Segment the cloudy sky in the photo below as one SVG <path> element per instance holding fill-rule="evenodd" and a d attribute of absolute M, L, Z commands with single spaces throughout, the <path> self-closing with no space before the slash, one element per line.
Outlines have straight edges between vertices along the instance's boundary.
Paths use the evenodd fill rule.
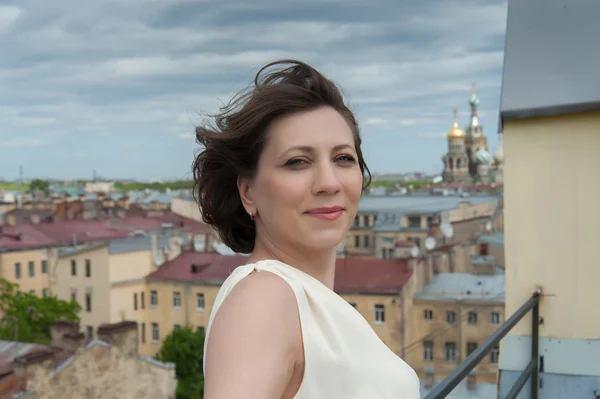
<path fill-rule="evenodd" d="M 447 147 L 444 134 L 452 124 L 452 108 L 459 108 L 461 126 L 467 124 L 471 84 L 475 81 L 481 102 L 480 113 L 492 150 L 497 144 L 497 111 L 499 102 L 507 0 L 360 0 L 300 0 L 291 2 L 278 0 L 107 0 L 84 2 L 77 0 L 0 0 L 0 178 L 15 179 L 22 163 L 25 177 L 91 178 L 94 169 L 103 178 L 189 178 L 192 156 L 198 148 L 192 136 L 200 112 L 215 112 L 220 103 L 248 84 L 261 64 L 286 56 L 310 62 L 342 86 L 362 126 L 366 158 L 372 171 L 382 173 L 420 170 L 430 173 L 441 168 L 440 157 Z"/>

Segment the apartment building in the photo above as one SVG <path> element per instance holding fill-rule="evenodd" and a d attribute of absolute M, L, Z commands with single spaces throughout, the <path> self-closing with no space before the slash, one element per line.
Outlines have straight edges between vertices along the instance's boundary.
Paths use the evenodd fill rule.
<path fill-rule="evenodd" d="M 140 350 L 143 355 L 152 356 L 157 352 L 163 339 L 174 329 L 183 326 L 189 326 L 196 330 L 206 328 L 212 307 L 221 284 L 236 267 L 245 263 L 248 257 L 239 255 L 223 255 L 216 253 L 200 253 L 186 250 L 176 258 L 164 264 L 145 279 L 147 284 L 144 290 L 134 293 L 129 302 L 134 307 L 143 294 L 148 299 L 143 306 L 138 302 L 136 321 L 140 320 Z M 371 325 L 384 342 L 397 353 L 401 352 L 402 338 L 400 291 L 411 275 L 407 260 L 389 260 L 354 258 L 337 259 L 335 285 L 336 292 L 358 310 Z"/>
<path fill-rule="evenodd" d="M 201 236 L 204 241 L 210 242 L 214 234 L 212 229 L 204 224 L 169 213 L 156 217 L 132 217 L 120 219 L 92 220 L 74 220 L 50 223 L 6 225 L 0 226 L 0 277 L 19 285 L 21 291 L 41 295 L 47 294 L 52 282 L 50 276 L 56 265 L 59 249 L 63 247 L 66 252 L 73 249 L 89 249 L 89 244 L 94 243 L 99 245 L 110 240 L 125 239 L 133 235 L 148 232 L 176 232 L 188 243 Z"/>
<path fill-rule="evenodd" d="M 144 278 L 155 270 L 163 263 L 178 256 L 181 251 L 188 243 L 186 237 L 170 232 L 148 234 L 142 233 L 122 239 L 99 242 L 72 248 L 60 248 L 52 275 L 51 293 L 61 299 L 77 301 L 81 305 L 80 322 L 89 338 L 93 338 L 93 332 L 103 323 L 115 323 L 126 319 L 141 322 L 135 310 L 135 306 L 144 307 L 146 300 L 144 293 Z"/>
<path fill-rule="evenodd" d="M 352 256 L 375 257 L 385 259 L 392 258 L 396 242 L 413 242 L 422 252 L 425 248 L 424 244 L 426 237 L 431 236 L 445 244 L 462 241 L 466 238 L 472 238 L 477 231 L 482 231 L 484 223 L 496 214 L 499 202 L 499 195 L 476 194 L 467 196 L 457 194 L 445 196 L 438 196 L 420 193 L 408 195 L 388 196 L 364 196 L 361 200 L 357 216 L 346 240 L 346 255 Z M 457 226 L 457 236 L 449 240 L 444 238 L 439 226 L 443 222 Z"/>
<path fill-rule="evenodd" d="M 445 378 L 452 371 L 486 339 L 495 331 L 504 320 L 504 274 L 483 275 L 460 273 L 441 273 L 436 275 L 414 295 L 412 308 L 414 339 L 405 350 L 407 360 L 427 385 L 431 386 L 434 382 Z M 479 382 L 494 383 L 496 379 L 499 356 L 499 348 L 495 348 L 487 358 L 479 364 L 473 377 Z"/>

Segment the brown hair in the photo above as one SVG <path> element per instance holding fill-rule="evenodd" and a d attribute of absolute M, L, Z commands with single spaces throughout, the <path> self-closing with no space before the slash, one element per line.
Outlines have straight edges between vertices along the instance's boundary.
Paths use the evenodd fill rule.
<path fill-rule="evenodd" d="M 370 184 L 371 176 L 362 154 L 359 127 L 353 114 L 345 104 L 342 94 L 335 84 L 309 65 L 295 60 L 281 60 L 267 64 L 256 74 L 253 85 L 233 98 L 230 103 L 220 109 L 220 113 L 211 116 L 213 122 L 196 127 L 196 141 L 204 147 L 193 162 L 193 174 L 195 181 L 193 193 L 202 213 L 204 221 L 216 228 L 223 242 L 234 251 L 240 253 L 251 253 L 254 249 L 256 234 L 254 222 L 243 207 L 237 186 L 237 177 L 250 178 L 255 176 L 259 158 L 268 138 L 268 128 L 274 121 L 291 114 L 328 106 L 339 112 L 346 120 L 353 132 L 360 170 L 366 175 L 363 190 Z M 268 73 L 262 74 L 271 67 L 279 67 Z"/>

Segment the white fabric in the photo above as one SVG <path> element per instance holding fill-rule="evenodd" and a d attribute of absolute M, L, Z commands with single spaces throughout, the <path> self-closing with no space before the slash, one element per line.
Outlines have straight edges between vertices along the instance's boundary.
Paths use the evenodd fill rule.
<path fill-rule="evenodd" d="M 299 311 L 305 355 L 305 369 L 302 383 L 295 399 L 419 399 L 419 380 L 414 370 L 384 344 L 361 314 L 342 298 L 318 280 L 298 269 L 276 260 L 268 260 L 237 267 L 223 284 L 216 298 L 206 331 L 205 352 L 213 320 L 220 306 L 237 283 L 254 271 L 268 271 L 281 277 L 291 286 L 295 293 Z"/>

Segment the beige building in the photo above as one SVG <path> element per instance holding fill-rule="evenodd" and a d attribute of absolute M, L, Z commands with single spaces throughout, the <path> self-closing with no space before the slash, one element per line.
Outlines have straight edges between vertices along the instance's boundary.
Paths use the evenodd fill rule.
<path fill-rule="evenodd" d="M 464 240 L 466 236 L 473 238 L 476 232 L 483 230 L 483 224 L 494 217 L 498 210 L 499 200 L 498 195 L 457 195 L 439 196 L 415 193 L 411 195 L 395 196 L 364 196 L 361 201 L 358 214 L 346 240 L 346 255 L 351 256 L 374 257 L 384 259 L 392 259 L 397 242 L 411 241 L 416 245 L 421 253 L 425 252 L 425 239 L 430 236 L 436 238 L 436 245 L 448 244 Z M 439 228 L 442 222 L 460 228 L 455 237 L 445 238 Z"/>
<path fill-rule="evenodd" d="M 540 398 L 581 398 L 598 396 L 600 384 L 600 320 L 598 316 L 598 283 L 600 276 L 598 257 L 598 241 L 600 181 L 598 177 L 600 169 L 600 59 L 598 55 L 596 38 L 600 36 L 600 25 L 592 22 L 600 12 L 600 3 L 580 0 L 562 0 L 549 4 L 541 0 L 523 2 L 509 0 L 507 33 L 500 117 L 504 135 L 504 152 L 507 162 L 504 169 L 505 193 L 506 314 L 512 314 L 527 301 L 538 286 L 542 291 L 539 310 L 539 355 L 534 366 L 541 371 L 537 386 Z M 503 398 L 531 359 L 532 341 L 532 315 L 531 311 L 501 342 L 499 395 Z"/>
<path fill-rule="evenodd" d="M 147 277 L 144 292 L 149 301 L 144 308 L 138 308 L 135 319 L 140 321 L 140 353 L 152 357 L 159 349 L 163 339 L 176 328 L 187 325 L 195 329 L 205 329 L 218 291 L 222 283 L 234 268 L 246 262 L 247 256 L 231 255 L 221 255 L 217 253 L 202 253 L 187 251 L 171 261 L 166 263 Z M 406 327 L 402 321 L 401 290 L 411 276 L 408 260 L 388 260 L 357 258 L 338 259 L 335 282 L 336 292 L 354 306 L 372 326 L 381 339 L 394 351 L 400 355 L 404 338 L 403 332 Z"/>
<path fill-rule="evenodd" d="M 0 277 L 19 285 L 21 291 L 39 296 L 48 295 L 50 282 L 50 256 L 51 252 L 46 248 L 35 248 L 37 249 L 14 251 L 0 252 Z"/>
<path fill-rule="evenodd" d="M 84 345 L 84 333 L 80 332 L 77 324 L 65 322 L 55 323 L 52 328 L 53 348 L 33 351 L 14 359 L 13 368 L 17 379 L 24 380 L 20 388 L 28 397 L 43 399 L 68 398 L 141 398 L 174 399 L 177 386 L 175 371 L 175 364 L 162 362 L 138 355 L 138 331 L 136 322 L 126 321 L 102 326 L 97 331 L 98 339 Z"/>
<path fill-rule="evenodd" d="M 430 283 L 424 286 L 414 295 L 412 312 L 414 333 L 421 336 L 406 348 L 406 359 L 424 381 L 430 386 L 436 381 L 443 379 L 463 360 L 497 329 L 504 319 L 504 274 L 484 275 L 458 273 L 441 273 L 433 277 Z M 499 348 L 495 348 L 475 369 L 475 376 L 478 382 L 495 382 L 499 357 Z"/>
<path fill-rule="evenodd" d="M 130 320 L 141 322 L 135 308 L 144 308 L 151 298 L 145 296 L 145 283 L 144 278 L 155 270 L 163 263 L 177 256 L 181 251 L 181 246 L 185 244 L 181 236 L 166 234 L 141 234 L 127 238 L 97 243 L 71 248 L 62 248 L 58 250 L 58 257 L 52 271 L 51 293 L 61 299 L 78 301 L 81 306 L 80 322 L 89 338 L 93 338 L 93 332 L 102 324 Z"/>

